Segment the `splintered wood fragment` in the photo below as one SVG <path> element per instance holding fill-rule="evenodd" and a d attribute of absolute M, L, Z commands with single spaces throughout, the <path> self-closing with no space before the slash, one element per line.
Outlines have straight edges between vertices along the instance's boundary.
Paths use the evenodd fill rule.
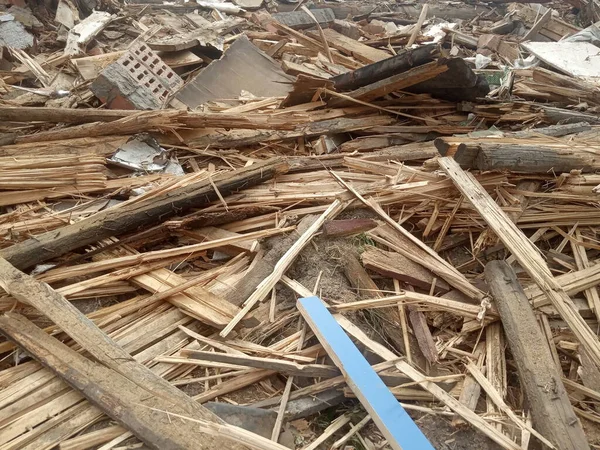
<path fill-rule="evenodd" d="M 437 399 L 442 402 L 474 427 L 507 450 L 521 450 L 520 446 L 503 434 L 498 431 L 477 414 L 466 407 L 435 383 L 431 381 L 424 375 L 405 361 L 397 361 L 396 355 L 391 351 L 381 344 L 371 339 L 358 327 L 351 322 L 347 318 L 336 314 L 335 319 L 345 331 L 375 354 L 378 355 L 386 361 L 394 361 L 395 367 L 433 395 Z"/>
<path fill-rule="evenodd" d="M 296 241 L 314 222 L 315 216 L 309 215 L 301 219 L 294 233 L 283 236 L 277 244 L 264 254 L 256 256 L 251 266 L 241 281 L 237 282 L 228 293 L 227 297 L 228 301 L 237 306 L 241 306 L 253 293 L 259 284 L 272 273 L 277 263 L 286 252 L 293 246 Z"/>
<path fill-rule="evenodd" d="M 294 377 L 289 375 L 281 399 L 275 424 L 272 431 L 271 440 L 278 442 L 286 411 L 291 392 L 294 382 Z M 304 321 L 300 320 L 298 324 L 301 333 L 296 348 L 297 351 L 302 350 L 306 336 L 307 326 Z M 314 290 L 318 289 L 316 285 Z"/>
<path fill-rule="evenodd" d="M 374 63 L 391 57 L 392 55 L 385 51 L 371 47 L 341 34 L 330 28 L 322 30 L 329 45 L 343 53 L 353 57 L 357 60 L 363 63 L 368 64 Z M 309 32 L 308 34 L 316 38 L 317 33 L 313 32 Z"/>
<path fill-rule="evenodd" d="M 304 12 L 314 21 L 317 28 L 327 57 L 330 62 L 334 64 L 334 61 L 326 38 L 323 29 L 319 23 L 319 22 L 313 13 L 304 5 L 300 6 Z"/>
<path fill-rule="evenodd" d="M 146 387 L 133 381 L 123 374 L 104 365 L 86 358 L 47 334 L 24 317 L 13 313 L 0 316 L 0 329 L 12 340 L 76 389 L 82 393 L 108 415 L 130 430 L 150 448 L 158 450 L 170 449 L 193 448 L 200 439 L 207 448 L 217 449 L 234 447 L 241 450 L 249 448 L 228 439 L 217 431 L 222 427 L 231 427 L 219 424 L 220 419 L 212 421 L 209 412 L 206 417 L 196 415 L 186 405 L 182 405 L 165 391 L 150 393 Z M 180 420 L 166 414 L 172 414 L 191 419 Z M 179 391 L 171 386 L 170 391 Z M 158 377 L 148 370 L 153 376 Z"/>
<path fill-rule="evenodd" d="M 337 417 L 323 432 L 320 436 L 307 446 L 302 448 L 301 450 L 315 450 L 330 437 L 343 427 L 350 422 L 351 418 L 350 414 L 344 414 L 344 415 Z"/>
<path fill-rule="evenodd" d="M 226 337 L 235 327 L 258 302 L 263 300 L 267 295 L 275 286 L 303 249 L 310 241 L 320 228 L 325 221 L 332 219 L 340 213 L 345 208 L 346 204 L 339 200 L 335 200 L 329 207 L 300 237 L 296 242 L 282 257 L 275 266 L 272 273 L 259 284 L 256 289 L 248 299 L 242 309 L 220 333 L 220 336 Z"/>
<path fill-rule="evenodd" d="M 597 367 L 600 368 L 600 343 L 596 335 L 580 315 L 576 306 L 562 287 L 555 279 L 545 261 L 540 255 L 538 250 L 522 232 L 506 215 L 479 183 L 473 175 L 462 170 L 456 161 L 448 157 L 443 157 L 438 160 L 440 167 L 453 181 L 460 192 L 468 199 L 488 225 L 496 234 L 517 259 L 523 268 L 540 288 L 552 303 L 561 317 L 568 325 Z"/>
<path fill-rule="evenodd" d="M 407 41 L 406 47 L 409 48 L 414 44 L 421 30 L 421 28 L 427 16 L 428 12 L 428 4 L 424 4 L 422 8 L 421 12 L 415 25 L 408 42 Z"/>
<path fill-rule="evenodd" d="M 286 361 L 279 359 L 258 357 L 243 355 L 244 356 L 224 353 L 202 351 L 187 349 L 180 350 L 180 355 L 193 359 L 228 363 L 237 365 L 271 370 L 294 376 L 331 378 L 339 375 L 339 370 L 331 366 L 319 364 L 300 364 L 290 361 Z"/>
<path fill-rule="evenodd" d="M 522 216 L 526 209 L 530 198 L 523 194 L 527 192 L 535 192 L 539 187 L 539 182 L 527 180 L 522 180 L 517 185 L 517 190 L 520 192 L 514 196 L 516 201 L 518 202 L 519 211 L 510 212 L 506 215 L 515 223 L 517 223 L 518 219 Z M 474 245 L 474 253 L 477 254 L 486 247 L 492 247 L 499 243 L 499 239 L 490 228 L 486 228 L 480 235 Z"/>
<path fill-rule="evenodd" d="M 507 380 L 505 350 L 504 339 L 500 323 L 495 322 L 490 324 L 485 328 L 486 360 L 486 380 L 489 380 L 490 385 L 498 395 L 503 402 L 507 389 Z M 486 400 L 487 413 L 491 416 L 498 414 L 502 410 L 492 396 L 488 394 Z M 503 429 L 502 424 L 497 424 L 499 431 Z"/>
<path fill-rule="evenodd" d="M 62 441 L 59 446 L 59 450 L 80 450 L 83 448 L 91 448 L 105 443 L 121 435 L 126 431 L 122 426 L 114 425 L 98 430 L 83 434 L 79 436 Z"/>
<path fill-rule="evenodd" d="M 193 184 L 179 188 L 164 195 L 148 199 L 142 203 L 102 211 L 75 223 L 61 228 L 57 231 L 50 231 L 2 250 L 0 255 L 17 267 L 23 269 L 62 255 L 70 251 L 111 236 L 116 236 L 134 230 L 143 225 L 150 225 L 191 208 L 199 208 L 219 198 L 208 179 Z M 212 179 L 222 194 L 227 195 L 237 191 L 263 182 L 287 170 L 287 164 L 276 158 L 231 172 L 222 173 Z"/>
<path fill-rule="evenodd" d="M 385 305 L 390 307 L 382 313 L 386 320 L 381 320 L 381 326 L 383 332 L 393 344 L 406 354 L 409 361 L 416 360 L 420 366 L 425 366 L 426 362 L 417 349 L 421 345 L 414 336 L 409 333 L 409 329 L 405 315 L 403 318 L 403 310 L 404 306 L 400 303 L 398 310 L 394 309 L 396 302 L 392 301 L 386 302 L 389 298 L 384 298 L 384 295 L 362 265 L 356 254 L 346 254 L 342 260 L 342 263 L 345 276 L 361 298 L 374 299 L 354 302 L 354 306 L 358 304 L 367 308 L 374 307 L 373 303 L 380 305 Z M 410 353 L 411 349 L 411 339 L 414 356 Z M 350 304 L 338 305 L 344 307 Z M 354 310 L 350 306 L 348 310 Z M 401 327 L 402 333 L 397 327 Z"/>
<path fill-rule="evenodd" d="M 493 295 L 502 320 L 502 324 L 518 370 L 521 385 L 524 390 L 531 408 L 534 426 L 560 449 L 570 450 L 589 449 L 589 445 L 582 427 L 573 410 L 562 380 L 562 376 L 554 362 L 547 343 L 543 336 L 527 298 L 512 268 L 503 261 L 492 261 L 485 266 L 486 279 Z"/>
<path fill-rule="evenodd" d="M 327 221 L 323 225 L 323 235 L 330 237 L 344 237 L 362 233 L 374 228 L 377 227 L 377 222 L 371 219 L 359 219 L 348 219 Z"/>
<path fill-rule="evenodd" d="M 587 255 L 586 249 L 580 245 L 575 241 L 570 241 L 571 246 L 578 270 L 586 269 L 590 267 L 590 264 Z M 591 309 L 600 321 L 600 296 L 596 287 L 592 287 L 585 290 L 584 294 Z M 581 231 L 577 229 L 574 236 L 579 242 L 583 242 Z"/>
<path fill-rule="evenodd" d="M 470 375 L 466 374 L 458 401 L 463 405 L 473 411 L 476 409 L 481 393 L 481 385 Z M 484 357 L 484 351 L 485 343 L 480 342 L 473 351 L 473 355 L 476 359 L 478 368 L 482 366 Z M 457 416 L 452 422 L 453 426 L 457 427 L 465 424 L 464 420 Z"/>
<path fill-rule="evenodd" d="M 222 228 L 212 227 L 211 226 L 188 231 L 186 230 L 181 231 L 182 234 L 197 239 L 202 242 L 205 241 L 210 241 L 232 237 L 241 236 L 240 234 L 228 231 Z M 221 251 L 230 255 L 235 256 L 242 252 L 256 252 L 258 248 L 258 241 L 254 240 L 247 240 L 233 245 L 220 248 Z"/>
<path fill-rule="evenodd" d="M 521 429 L 529 431 L 548 447 L 553 449 L 556 448 L 553 444 L 529 425 L 523 422 L 504 401 L 501 395 L 494 387 L 477 366 L 471 362 L 468 362 L 465 366 L 471 374 L 477 381 L 485 391 L 488 398 L 492 399 L 496 406 L 503 412 Z"/>
<path fill-rule="evenodd" d="M 395 450 L 418 450 L 433 449 L 432 445 L 402 407 L 342 329 L 318 297 L 301 298 L 297 303 L 298 309 L 325 349 L 330 357 L 342 372 L 349 386 L 358 398 L 390 445 Z"/>

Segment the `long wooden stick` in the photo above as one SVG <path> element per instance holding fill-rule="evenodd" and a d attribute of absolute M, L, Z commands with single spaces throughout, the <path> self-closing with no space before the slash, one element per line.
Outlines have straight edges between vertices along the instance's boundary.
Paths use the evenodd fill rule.
<path fill-rule="evenodd" d="M 282 257 L 275 266 L 273 272 L 259 284 L 251 296 L 247 299 L 244 307 L 220 333 L 221 337 L 226 337 L 235 327 L 257 303 L 265 298 L 268 293 L 272 290 L 302 250 L 308 243 L 320 228 L 325 221 L 333 218 L 345 208 L 346 204 L 339 200 L 335 200 L 323 214 L 315 221 L 286 253 Z"/>
<path fill-rule="evenodd" d="M 464 171 L 453 158 L 446 157 L 438 159 L 440 167 L 453 181 L 460 192 L 468 199 L 488 225 L 494 231 L 552 303 L 555 308 L 588 353 L 596 366 L 600 369 L 600 343 L 597 337 L 580 315 L 576 306 L 562 287 L 555 279 L 546 263 L 540 255 L 538 250 L 521 231 L 507 216 L 472 175 Z"/>
<path fill-rule="evenodd" d="M 417 38 L 421 30 L 423 24 L 427 16 L 428 10 L 428 4 L 424 4 L 422 8 L 421 12 L 415 25 L 408 42 L 407 41 L 406 47 L 409 48 L 413 45 Z"/>

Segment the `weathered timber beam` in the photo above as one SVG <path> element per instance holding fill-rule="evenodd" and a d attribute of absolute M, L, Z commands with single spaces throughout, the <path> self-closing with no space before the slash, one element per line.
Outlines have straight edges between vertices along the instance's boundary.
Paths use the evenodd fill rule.
<path fill-rule="evenodd" d="M 302 114 L 296 116 L 288 115 L 278 117 L 268 114 L 250 114 L 210 113 L 191 111 L 170 110 L 154 111 L 114 110 L 88 109 L 75 109 L 36 107 L 0 107 L 0 121 L 7 122 L 27 123 L 34 122 L 80 124 L 98 122 L 110 122 L 122 119 L 135 117 L 139 119 L 155 117 L 173 119 L 185 126 L 197 128 L 201 127 L 263 129 L 294 129 L 295 125 L 304 124 L 307 120 L 307 116 Z"/>
<path fill-rule="evenodd" d="M 5 335 L 76 389 L 108 415 L 133 433 L 151 449 L 162 450 L 177 450 L 197 448 L 200 442 L 203 449 L 238 449 L 261 448 L 273 450 L 284 450 L 284 447 L 259 436 L 236 427 L 194 416 L 193 412 L 180 405 L 175 398 L 170 399 L 165 396 L 151 395 L 147 390 L 116 371 L 100 363 L 86 358 L 46 333 L 24 317 L 13 313 L 0 316 L 0 328 Z"/>
<path fill-rule="evenodd" d="M 562 375 L 554 363 L 548 344 L 542 334 L 530 304 L 512 268 L 505 261 L 490 261 L 485 268 L 485 275 L 501 318 L 503 327 L 517 367 L 521 384 L 527 397 L 532 413 L 534 427 L 562 450 L 584 450 L 590 448 L 584 431 L 574 412 L 564 385 L 561 379 Z M 551 389 L 541 388 L 551 386 Z"/>
<path fill-rule="evenodd" d="M 207 179 L 172 191 L 139 203 L 118 208 L 112 208 L 95 214 L 76 223 L 37 236 L 2 250 L 0 256 L 6 259 L 17 268 L 24 269 L 64 254 L 70 251 L 112 236 L 118 236 L 145 226 L 150 226 L 193 208 L 201 208 L 218 199 L 213 183 L 224 197 L 245 188 L 253 186 L 272 178 L 277 174 L 287 171 L 288 165 L 279 158 L 274 158 L 242 169 L 217 175 L 211 180 Z"/>

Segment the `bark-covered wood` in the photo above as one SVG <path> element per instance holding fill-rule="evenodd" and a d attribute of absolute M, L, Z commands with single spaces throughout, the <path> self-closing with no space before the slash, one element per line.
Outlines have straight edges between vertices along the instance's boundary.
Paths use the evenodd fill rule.
<path fill-rule="evenodd" d="M 429 44 L 413 49 L 403 51 L 390 58 L 370 64 L 350 72 L 344 73 L 331 79 L 335 84 L 336 90 L 341 91 L 353 90 L 365 85 L 374 83 L 381 80 L 406 71 L 414 67 L 433 61 L 439 54 L 439 47 L 435 44 Z"/>
<path fill-rule="evenodd" d="M 142 226 L 152 225 L 193 208 L 202 208 L 219 198 L 209 179 L 188 186 L 183 187 L 149 200 L 132 205 L 100 212 L 73 224 L 37 236 L 2 250 L 0 255 L 16 267 L 23 269 L 60 256 L 70 251 L 111 236 L 116 236 L 133 231 Z M 276 158 L 249 167 L 215 176 L 212 181 L 217 187 L 221 195 L 225 196 L 251 186 L 264 182 L 277 174 L 287 171 L 287 164 Z"/>

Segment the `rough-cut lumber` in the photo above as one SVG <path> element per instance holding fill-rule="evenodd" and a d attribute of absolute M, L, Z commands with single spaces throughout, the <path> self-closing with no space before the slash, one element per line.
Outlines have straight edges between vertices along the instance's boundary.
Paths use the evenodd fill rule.
<path fill-rule="evenodd" d="M 108 415 L 130 430 L 150 448 L 158 450 L 178 450 L 197 447 L 200 441 L 205 449 L 233 448 L 237 449 L 260 448 L 278 450 L 286 449 L 261 437 L 224 423 L 219 420 L 214 422 L 201 416 L 194 416 L 194 411 L 181 404 L 174 398 L 170 398 L 166 392 L 151 394 L 142 386 L 132 381 L 122 374 L 98 362 L 89 360 L 47 334 L 25 318 L 17 314 L 7 314 L 0 317 L 0 328 L 8 337 L 83 394 Z"/>
<path fill-rule="evenodd" d="M 353 90 L 365 85 L 374 83 L 381 80 L 406 71 L 414 67 L 419 66 L 432 61 L 439 55 L 439 47 L 435 44 L 428 44 L 409 50 L 404 50 L 392 57 L 337 76 L 331 79 L 334 83 L 336 90 L 341 91 Z"/>
<path fill-rule="evenodd" d="M 162 120 L 173 119 L 187 127 L 200 128 L 220 127 L 233 128 L 262 129 L 293 129 L 295 124 L 301 125 L 306 122 L 308 116 L 301 114 L 297 116 L 287 114 L 278 118 L 274 115 L 264 114 L 208 113 L 195 111 L 169 110 L 147 111 L 116 110 L 100 109 L 74 109 L 43 107 L 0 107 L 0 120 L 21 123 L 37 122 L 54 123 L 83 124 L 97 122 L 110 122 L 130 118 L 158 117 Z"/>
<path fill-rule="evenodd" d="M 10 295 L 21 302 L 33 306 L 49 318 L 66 333 L 92 355 L 98 363 L 114 374 L 122 376 L 125 381 L 157 398 L 165 399 L 169 398 L 194 417 L 210 421 L 219 421 L 214 415 L 196 403 L 192 399 L 147 368 L 137 362 L 121 347 L 63 297 L 44 283 L 40 282 L 16 269 L 4 260 L 0 258 L 0 286 Z M 7 318 L 3 325 L 9 326 L 15 321 Z M 12 339 L 16 340 L 14 334 L 7 332 Z M 64 378 L 54 367 L 52 370 Z M 31 344 L 40 344 L 34 340 Z M 56 341 L 57 346 L 63 345 Z M 16 341 L 21 346 L 22 342 Z"/>
<path fill-rule="evenodd" d="M 136 229 L 143 225 L 151 225 L 192 208 L 198 208 L 217 200 L 218 196 L 213 185 L 217 187 L 221 195 L 228 195 L 241 189 L 261 183 L 287 170 L 287 165 L 276 158 L 235 171 L 217 175 L 211 180 L 206 180 L 183 187 L 162 196 L 124 207 L 100 212 L 76 223 L 64 227 L 59 230 L 47 232 L 3 250 L 0 255 L 18 268 L 23 269 L 59 256 L 70 251 L 111 236 L 116 236 Z"/>
<path fill-rule="evenodd" d="M 332 237 L 337 237 L 350 236 L 362 233 L 374 228 L 379 224 L 371 219 L 365 219 L 357 218 L 355 219 L 347 219 L 327 221 L 323 225 L 323 232 L 325 236 Z"/>
<path fill-rule="evenodd" d="M 457 162 L 447 156 L 439 159 L 440 168 L 452 179 L 456 187 L 470 202 L 489 226 L 516 258 L 524 269 L 546 295 L 588 354 L 596 366 L 600 369 L 600 344 L 596 335 L 579 314 L 577 307 L 562 287 L 554 278 L 548 266 L 534 245 L 506 215 L 474 177 L 473 175 L 462 170 Z"/>
<path fill-rule="evenodd" d="M 440 74 L 447 71 L 448 67 L 444 59 L 428 63 L 421 66 L 415 67 L 406 71 L 361 87 L 345 94 L 353 98 L 367 102 L 379 98 L 396 91 L 400 91 L 435 77 Z M 341 103 L 342 101 L 329 102 L 333 104 Z M 349 103 L 345 100 L 343 103 Z"/>
<path fill-rule="evenodd" d="M 503 327 L 519 373 L 520 383 L 526 394 L 531 410 L 535 427 L 561 450 L 577 450 L 590 449 L 582 427 L 573 410 L 571 403 L 551 354 L 547 343 L 541 332 L 532 309 L 524 292 L 512 268 L 505 261 L 492 261 L 487 264 L 485 270 L 486 279 L 501 317 Z"/>
<path fill-rule="evenodd" d="M 310 297 L 298 300 L 297 306 L 302 315 L 315 334 L 330 357 L 342 372 L 349 386 L 358 398 L 390 445 L 395 450 L 420 450 L 433 449 L 433 447 L 392 394 L 326 308 L 319 297 Z"/>

